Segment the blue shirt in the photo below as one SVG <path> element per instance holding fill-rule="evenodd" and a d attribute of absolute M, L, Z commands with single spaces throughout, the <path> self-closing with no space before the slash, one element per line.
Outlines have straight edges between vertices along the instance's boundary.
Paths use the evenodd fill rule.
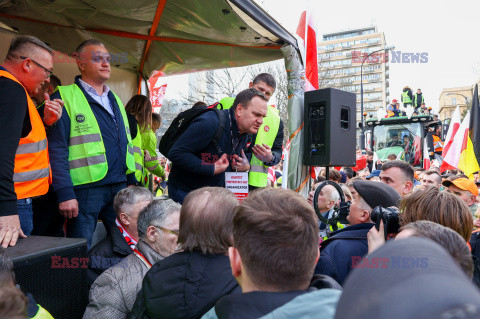
<path fill-rule="evenodd" d="M 95 89 L 90 85 L 84 81 L 80 78 L 79 77 L 79 82 L 86 92 L 99 104 L 115 119 L 115 116 L 113 111 L 112 106 L 108 97 L 108 94 L 110 90 L 108 86 L 107 85 L 103 85 L 103 91 L 102 95 L 99 95 Z"/>

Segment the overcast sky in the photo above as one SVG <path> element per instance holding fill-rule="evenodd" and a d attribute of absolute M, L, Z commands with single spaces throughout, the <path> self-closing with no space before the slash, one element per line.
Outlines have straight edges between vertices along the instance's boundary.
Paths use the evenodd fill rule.
<path fill-rule="evenodd" d="M 394 45 L 397 51 L 416 53 L 428 52 L 428 62 L 424 64 L 390 63 L 390 97 L 399 99 L 403 87 L 407 85 L 414 90 L 421 88 L 425 96 L 426 105 L 436 108 L 443 88 L 467 86 L 471 85 L 480 78 L 480 40 L 478 36 L 478 25 L 480 18 L 480 1 L 468 1 L 464 0 L 448 1 L 444 0 L 434 1 L 405 0 L 401 1 L 357 1 L 345 0 L 330 1 L 310 0 L 317 23 L 318 33 L 317 38 L 321 41 L 323 34 L 338 31 L 376 25 L 379 32 L 384 32 L 388 47 Z M 308 0 L 257 0 L 262 7 L 291 33 L 295 32 L 301 12 L 308 7 Z"/>
<path fill-rule="evenodd" d="M 414 89 L 422 88 L 427 106 L 437 108 L 440 94 L 443 88 L 467 86 L 471 85 L 480 78 L 480 40 L 478 36 L 478 23 L 480 15 L 480 1 L 468 1 L 464 0 L 448 1 L 444 0 L 434 1 L 405 0 L 401 1 L 374 1 L 342 0 L 332 1 L 310 0 L 317 23 L 319 42 L 323 34 L 333 32 L 376 25 L 379 32 L 384 32 L 388 47 L 395 45 L 395 50 L 408 53 L 428 52 L 428 62 L 423 64 L 417 63 L 390 63 L 390 98 L 400 99 L 402 88 L 407 85 Z M 307 8 L 309 0 L 256 0 L 268 13 L 293 34 L 296 30 L 301 12 Z M 170 81 L 166 98 L 176 98 L 177 83 L 184 83 L 186 76 L 179 81 Z"/>

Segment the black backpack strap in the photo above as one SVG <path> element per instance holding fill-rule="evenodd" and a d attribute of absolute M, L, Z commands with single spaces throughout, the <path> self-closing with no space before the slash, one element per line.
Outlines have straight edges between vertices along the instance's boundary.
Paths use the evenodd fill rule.
<path fill-rule="evenodd" d="M 215 108 L 212 109 L 217 113 L 217 114 L 219 118 L 219 126 L 213 138 L 211 143 L 213 144 L 219 155 L 219 156 L 223 153 L 222 149 L 219 144 L 220 138 L 222 137 L 225 126 L 226 118 L 225 114 L 223 110 L 219 110 Z"/>

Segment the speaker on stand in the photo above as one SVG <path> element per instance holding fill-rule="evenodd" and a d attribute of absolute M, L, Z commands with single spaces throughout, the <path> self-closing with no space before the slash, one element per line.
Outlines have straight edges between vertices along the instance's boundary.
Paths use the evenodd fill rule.
<path fill-rule="evenodd" d="M 304 154 L 303 161 L 304 165 L 313 166 L 322 166 L 327 167 L 338 166 L 355 166 L 356 162 L 356 94 L 332 88 L 323 89 L 305 92 L 304 105 L 304 125 L 305 129 L 304 140 Z"/>

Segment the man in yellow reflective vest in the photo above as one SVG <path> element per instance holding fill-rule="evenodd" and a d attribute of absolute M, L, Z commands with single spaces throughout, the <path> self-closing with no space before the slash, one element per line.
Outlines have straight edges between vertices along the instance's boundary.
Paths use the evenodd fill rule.
<path fill-rule="evenodd" d="M 250 190 L 266 187 L 268 182 L 268 168 L 279 163 L 282 155 L 283 133 L 283 124 L 277 110 L 272 106 L 268 107 L 267 115 L 264 119 L 262 124 L 257 133 L 253 135 L 252 142 L 248 145 L 245 153 L 250 162 L 249 181 Z M 261 73 L 255 77 L 253 81 L 249 83 L 249 88 L 253 88 L 263 93 L 269 100 L 276 89 L 276 82 L 273 76 L 267 73 Z M 223 109 L 230 108 L 233 103 L 234 98 L 228 97 L 220 101 Z"/>
<path fill-rule="evenodd" d="M 60 213 L 67 218 L 67 237 L 86 238 L 90 249 L 92 237 L 98 218 L 102 219 L 108 231 L 114 226 L 116 217 L 113 207 L 113 200 L 118 191 L 136 182 L 134 174 L 130 174 L 128 182 L 126 172 L 135 170 L 134 150 L 125 109 L 119 97 L 112 92 L 105 83 L 110 77 L 110 55 L 101 42 L 91 39 L 80 44 L 76 51 L 76 62 L 81 74 L 75 78 L 75 83 L 69 86 L 60 86 L 51 98 L 61 97 L 65 104 L 65 111 L 55 127 L 48 130 L 49 150 L 53 176 L 53 188 L 57 195 Z"/>

